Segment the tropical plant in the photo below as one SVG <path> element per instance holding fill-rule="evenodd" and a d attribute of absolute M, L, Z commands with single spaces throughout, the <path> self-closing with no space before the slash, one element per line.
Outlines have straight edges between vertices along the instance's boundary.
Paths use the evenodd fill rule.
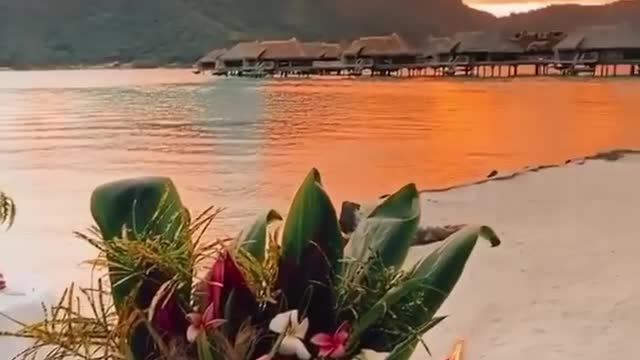
<path fill-rule="evenodd" d="M 73 286 L 40 324 L 27 325 L 16 335 L 34 338 L 37 342 L 22 355 L 29 357 L 43 347 L 54 348 L 47 359 L 178 359 L 219 360 L 312 359 L 354 359 L 369 351 L 387 353 L 387 359 L 400 360 L 409 358 L 426 333 L 445 318 L 436 314 L 456 284 L 478 239 L 486 237 L 494 247 L 501 242 L 488 226 L 467 227 L 453 235 L 431 254 L 409 268 L 404 263 L 420 220 L 419 193 L 413 184 L 405 186 L 370 211 L 347 240 L 342 235 L 335 210 L 321 182 L 320 174 L 314 169 L 306 177 L 295 195 L 286 218 L 273 209 L 262 214 L 233 241 L 208 241 L 202 236 L 218 212 L 211 209 L 192 220 L 184 207 L 172 182 L 165 178 L 143 178 L 107 184 L 97 189 L 92 198 L 92 212 L 98 226 L 92 236 L 80 236 L 101 251 L 101 257 L 92 264 L 109 268 L 111 291 L 104 288 L 101 280 L 91 289 L 81 289 L 83 300 L 74 294 Z M 81 311 L 82 303 L 90 304 L 88 313 Z M 198 271 L 206 263 L 204 271 Z"/>
<path fill-rule="evenodd" d="M 0 192 L 0 226 L 5 224 L 9 227 L 11 227 L 14 221 L 16 212 L 16 207 L 14 202 L 11 198 L 1 191 Z"/>

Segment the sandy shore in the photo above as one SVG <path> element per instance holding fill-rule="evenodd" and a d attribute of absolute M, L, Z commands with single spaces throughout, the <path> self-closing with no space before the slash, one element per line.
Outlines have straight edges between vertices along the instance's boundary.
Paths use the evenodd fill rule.
<path fill-rule="evenodd" d="M 628 155 L 616 161 L 593 160 L 524 174 L 504 181 L 496 181 L 423 195 L 423 223 L 431 225 L 458 223 L 481 223 L 493 226 L 503 239 L 503 246 L 492 249 L 482 242 L 468 265 L 463 277 L 441 312 L 452 316 L 425 337 L 436 360 L 443 359 L 458 336 L 467 339 L 467 360 L 561 359 L 570 360 L 636 359 L 635 335 L 640 328 L 640 285 L 637 275 L 640 271 L 640 229 L 636 226 L 640 220 L 640 155 Z M 413 249 L 411 256 L 414 260 L 429 253 L 434 246 Z M 413 359 L 428 359 L 426 351 L 419 349 Z"/>

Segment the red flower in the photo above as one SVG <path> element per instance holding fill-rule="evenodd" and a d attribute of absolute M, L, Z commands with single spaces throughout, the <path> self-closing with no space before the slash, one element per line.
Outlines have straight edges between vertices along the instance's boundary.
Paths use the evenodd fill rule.
<path fill-rule="evenodd" d="M 321 333 L 316 335 L 311 338 L 311 342 L 320 348 L 319 356 L 332 358 L 334 359 L 339 358 L 344 356 L 346 352 L 346 343 L 349 336 L 350 328 L 347 322 L 343 322 L 334 334 Z"/>

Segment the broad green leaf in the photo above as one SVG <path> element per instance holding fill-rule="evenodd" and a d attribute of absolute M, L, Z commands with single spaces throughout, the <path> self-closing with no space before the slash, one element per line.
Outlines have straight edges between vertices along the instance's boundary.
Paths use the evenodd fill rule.
<path fill-rule="evenodd" d="M 179 229 L 183 226 L 187 216 L 173 182 L 169 178 L 157 177 L 144 177 L 109 183 L 98 187 L 93 193 L 91 200 L 91 212 L 106 241 L 121 237 L 123 228 L 127 230 L 131 238 L 141 238 L 150 235 L 162 235 L 166 238 L 173 238 Z"/>
<path fill-rule="evenodd" d="M 422 292 L 424 301 L 421 305 L 429 311 L 417 311 L 412 315 L 417 323 L 428 323 L 451 292 L 460 277 L 468 259 L 477 241 L 480 236 L 488 239 L 494 247 L 500 245 L 500 240 L 491 228 L 484 226 L 469 226 L 449 237 L 441 247 L 418 264 L 407 281 L 391 290 L 368 311 L 354 323 L 353 328 L 352 338 L 357 338 L 368 328 L 380 320 L 389 309 L 399 303 L 408 295 L 415 291 Z"/>
<path fill-rule="evenodd" d="M 169 244 L 177 244 L 176 248 L 188 238 L 183 235 L 188 222 L 188 212 L 183 207 L 175 186 L 170 179 L 158 177 L 146 177 L 115 182 L 100 186 L 94 192 L 91 199 L 91 211 L 105 241 L 109 242 L 126 235 L 129 240 L 145 240 L 163 241 Z M 115 259 L 109 258 L 109 268 L 114 304 L 120 310 L 127 299 L 134 295 L 135 308 L 143 310 L 148 308 L 160 286 L 174 276 L 159 269 L 154 269 L 153 264 L 142 264 L 144 271 L 122 268 Z M 131 353 L 137 359 L 143 359 L 153 354 L 152 340 L 149 332 L 144 324 L 138 324 L 131 329 L 130 338 Z M 186 284 L 180 291 L 185 298 L 190 292 L 190 284 Z M 121 257 L 125 258 L 129 255 L 122 253 Z"/>
<path fill-rule="evenodd" d="M 264 260 L 266 246 L 268 225 L 273 222 L 282 220 L 281 216 L 276 210 L 272 210 L 260 215 L 255 221 L 255 222 L 241 232 L 238 238 L 237 246 L 247 251 L 252 257 L 261 262 Z"/>
<path fill-rule="evenodd" d="M 484 226 L 468 226 L 453 234 L 436 250 L 417 265 L 411 275 L 411 279 L 408 283 L 418 280 L 418 284 L 412 285 L 416 288 L 409 291 L 422 291 L 424 300 L 422 306 L 428 310 L 416 311 L 412 317 L 418 322 L 428 322 L 436 313 L 452 291 L 463 273 L 466 264 L 477 242 L 480 237 L 487 239 L 493 247 L 499 246 L 500 242 L 499 238 L 491 228 Z"/>
<path fill-rule="evenodd" d="M 345 248 L 345 257 L 360 264 L 364 263 L 373 256 L 379 256 L 386 267 L 401 267 L 407 255 L 420 220 L 420 213 L 419 194 L 414 184 L 409 184 L 387 198 L 364 218 L 351 236 Z"/>
<path fill-rule="evenodd" d="M 180 241 L 179 233 L 186 224 L 188 215 L 181 202 L 180 198 L 174 185 L 170 179 L 158 177 L 145 177 L 114 182 L 100 186 L 94 192 L 91 199 L 91 211 L 105 241 L 110 241 L 121 237 L 125 229 L 129 239 L 146 240 L 160 235 L 165 241 Z M 117 307 L 121 304 L 140 280 L 139 275 L 128 279 L 131 275 L 111 269 L 111 284 L 118 284 L 113 289 L 113 296 Z M 149 301 L 155 295 L 150 293 Z M 138 304 L 145 305 L 142 309 L 146 308 L 147 304 Z"/>
<path fill-rule="evenodd" d="M 343 240 L 338 223 L 337 215 L 328 195 L 322 186 L 320 174 L 316 169 L 312 169 L 303 182 L 296 194 L 289 210 L 284 226 L 282 240 L 282 260 L 299 265 L 303 254 L 309 245 L 313 242 L 323 251 L 333 271 L 337 273 L 339 269 L 339 261 L 342 256 Z"/>

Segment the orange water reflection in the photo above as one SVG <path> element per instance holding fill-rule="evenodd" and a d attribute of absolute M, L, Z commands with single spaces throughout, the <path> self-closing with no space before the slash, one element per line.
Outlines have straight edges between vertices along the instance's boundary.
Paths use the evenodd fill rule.
<path fill-rule="evenodd" d="M 266 123 L 265 170 L 276 188 L 292 189 L 307 169 L 313 166 L 321 169 L 328 187 L 337 199 L 365 199 L 389 192 L 407 182 L 414 181 L 421 187 L 442 186 L 485 176 L 491 169 L 514 170 L 535 163 L 560 161 L 611 147 L 637 147 L 640 143 L 640 126 L 635 120 L 637 113 L 632 94 L 640 88 L 637 81 L 597 81 L 542 79 L 522 79 L 514 81 L 445 81 L 423 80 L 397 81 L 359 81 L 329 80 L 314 82 L 286 81 L 274 82 L 264 87 Z"/>
<path fill-rule="evenodd" d="M 212 79 L 183 71 L 156 70 L 152 71 L 101 71 L 0 73 L 0 187 L 16 198 L 20 211 L 15 228 L 0 243 L 0 263 L 7 274 L 25 268 L 64 282 L 86 273 L 76 266 L 90 255 L 90 248 L 74 239 L 70 232 L 90 226 L 88 202 L 92 189 L 104 182 L 140 175 L 163 175 L 173 177 L 186 203 L 197 212 L 212 204 L 227 207 L 212 235 L 232 235 L 253 216 L 265 208 L 276 208 L 284 213 L 297 186 L 311 166 L 319 168 L 335 203 L 348 199 L 364 201 L 391 191 L 408 182 L 416 182 L 420 188 L 444 186 L 483 177 L 493 169 L 509 171 L 533 164 L 556 162 L 609 148 L 640 148 L 640 124 L 637 120 L 637 97 L 640 81 L 628 79 L 600 80 L 534 79 L 472 81 L 420 79 L 407 80 L 335 79 L 309 80 Z M 22 260 L 27 253 L 32 255 L 32 262 Z"/>

